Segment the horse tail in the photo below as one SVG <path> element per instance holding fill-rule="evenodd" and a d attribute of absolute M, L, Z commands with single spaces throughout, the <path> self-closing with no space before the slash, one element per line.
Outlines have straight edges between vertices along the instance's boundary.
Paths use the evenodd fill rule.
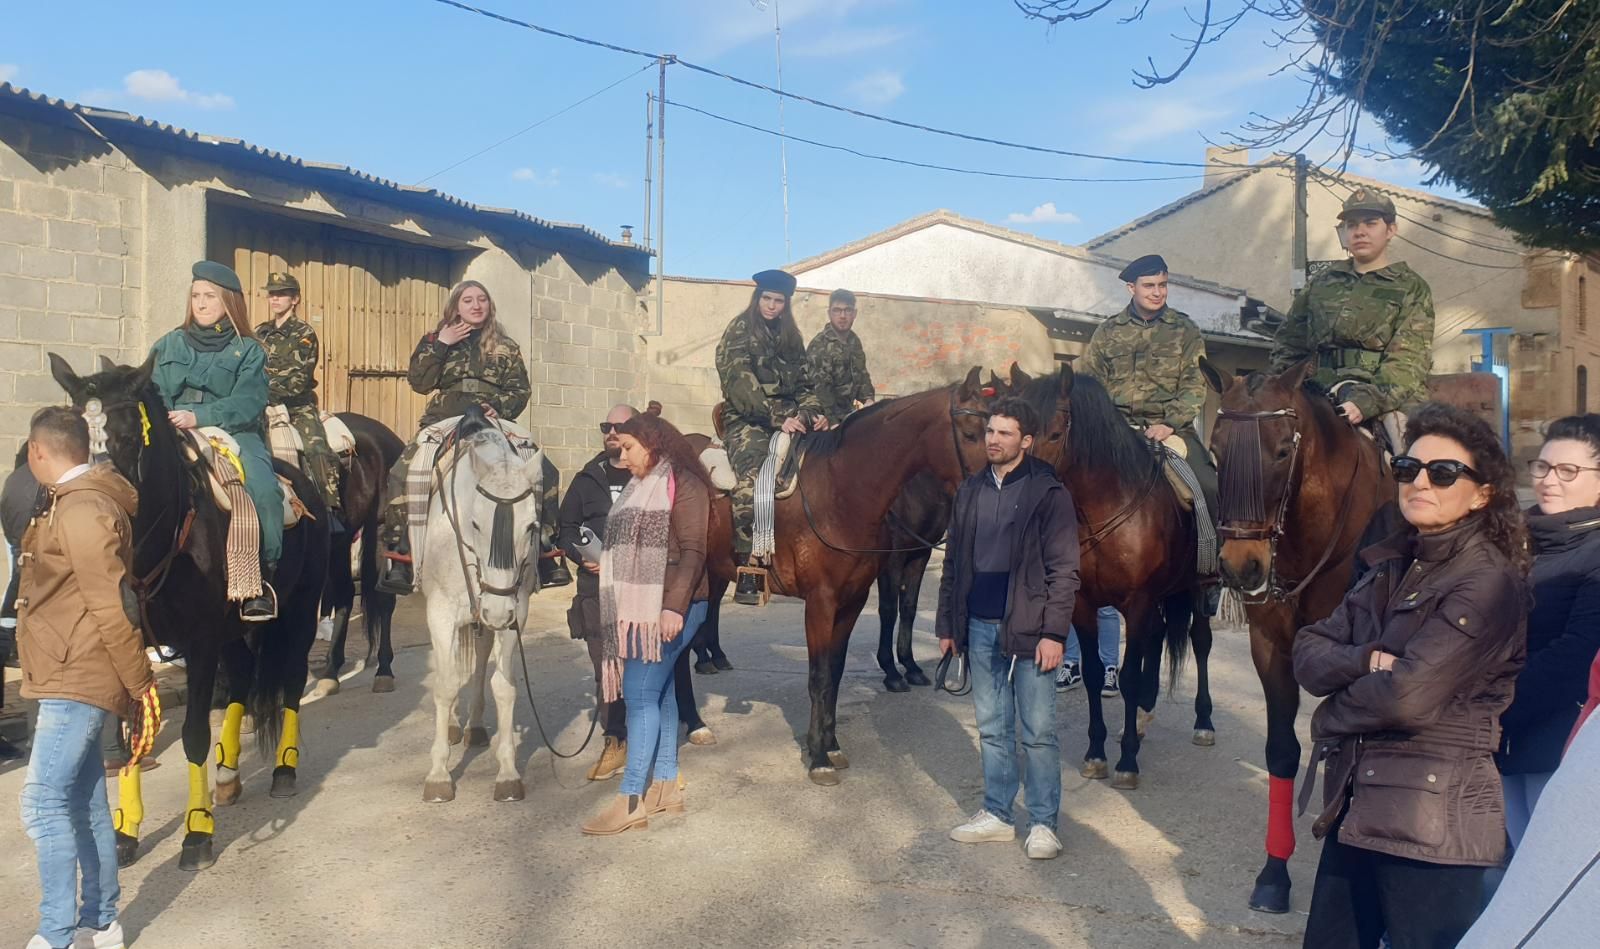
<path fill-rule="evenodd" d="M 1169 692 L 1174 688 L 1188 658 L 1191 644 L 1191 632 L 1195 623 L 1200 620 L 1203 605 L 1195 591 L 1185 591 L 1168 597 L 1163 605 L 1165 620 L 1166 679 Z M 1187 611 L 1181 622 L 1175 621 L 1174 612 Z"/>
<path fill-rule="evenodd" d="M 360 590 L 367 647 L 366 662 L 370 665 L 377 650 L 384 625 L 389 622 L 396 608 L 397 598 L 394 594 L 381 591 L 377 587 L 379 572 L 379 508 L 374 505 L 366 521 L 361 527 L 360 568 Z"/>

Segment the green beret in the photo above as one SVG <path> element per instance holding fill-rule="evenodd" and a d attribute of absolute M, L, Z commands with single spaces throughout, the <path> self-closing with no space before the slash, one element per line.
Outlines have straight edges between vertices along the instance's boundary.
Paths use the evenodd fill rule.
<path fill-rule="evenodd" d="M 1368 188 L 1357 188 L 1343 203 L 1338 219 L 1343 220 L 1347 217 L 1358 214 L 1375 214 L 1392 220 L 1396 215 L 1396 209 L 1393 202 L 1388 196 Z"/>
<path fill-rule="evenodd" d="M 268 293 L 285 292 L 291 292 L 297 295 L 300 293 L 300 286 L 297 279 L 290 273 L 279 271 L 270 272 L 265 288 Z"/>
<path fill-rule="evenodd" d="M 1140 257 L 1128 264 L 1119 274 L 1119 279 L 1125 282 L 1131 283 L 1142 277 L 1153 276 L 1169 272 L 1167 264 L 1161 256 L 1152 254 Z"/>
<path fill-rule="evenodd" d="M 797 285 L 797 280 L 793 275 L 781 270 L 774 269 L 764 271 L 754 274 L 752 278 L 758 290 L 777 292 L 786 297 L 792 297 Z"/>
<path fill-rule="evenodd" d="M 237 292 L 243 292 L 241 282 L 235 271 L 223 264 L 207 260 L 203 260 L 193 264 L 192 273 L 194 279 L 207 281 L 219 287 Z"/>

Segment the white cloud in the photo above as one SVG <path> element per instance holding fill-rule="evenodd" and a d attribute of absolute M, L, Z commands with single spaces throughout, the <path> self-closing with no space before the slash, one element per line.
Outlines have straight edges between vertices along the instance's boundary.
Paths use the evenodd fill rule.
<path fill-rule="evenodd" d="M 0 82 L 12 82 L 20 72 L 20 67 L 14 64 L 4 63 L 0 63 Z"/>
<path fill-rule="evenodd" d="M 560 184 L 560 168 L 553 168 L 546 172 L 541 172 L 531 167 L 521 167 L 514 170 L 511 174 L 512 180 L 528 182 L 540 187 L 553 187 Z"/>
<path fill-rule="evenodd" d="M 1070 212 L 1058 210 L 1054 202 L 1046 202 L 1036 207 L 1029 213 L 1013 212 L 1007 215 L 1007 222 L 1015 224 L 1069 224 L 1078 223 L 1081 219 L 1075 214 Z"/>
<path fill-rule="evenodd" d="M 870 105 L 885 105 L 900 97 L 906 89 L 901 75 L 898 71 L 878 70 L 857 79 L 850 83 L 849 90 L 854 97 Z"/>
<path fill-rule="evenodd" d="M 909 36 L 910 31 L 893 27 L 878 27 L 874 28 L 848 28 L 832 31 L 813 40 L 798 43 L 785 51 L 796 57 L 827 58 L 857 55 L 895 45 Z"/>
<path fill-rule="evenodd" d="M 196 93 L 183 87 L 178 78 L 162 69 L 141 69 L 128 73 L 123 80 L 123 92 L 132 98 L 163 102 L 177 102 L 203 109 L 231 109 L 236 104 L 231 96 L 220 93 Z"/>
<path fill-rule="evenodd" d="M 615 189 L 626 189 L 633 183 L 630 179 L 618 174 L 606 172 L 597 172 L 592 174 L 592 179 L 596 184 Z"/>

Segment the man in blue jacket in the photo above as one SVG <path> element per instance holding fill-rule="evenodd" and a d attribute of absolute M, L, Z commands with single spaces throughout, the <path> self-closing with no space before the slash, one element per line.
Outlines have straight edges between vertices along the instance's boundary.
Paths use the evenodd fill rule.
<path fill-rule="evenodd" d="M 1026 454 L 1038 430 L 1038 416 L 1025 401 L 1007 397 L 992 408 L 985 439 L 989 466 L 964 481 L 955 498 L 941 582 L 936 630 L 942 652 L 965 652 L 969 658 L 985 788 L 983 808 L 949 835 L 960 843 L 1014 840 L 1012 810 L 1019 787 L 1016 723 L 1020 720 L 1024 765 L 1020 782 L 1028 814 L 1027 856 L 1045 860 L 1059 855 L 1062 847 L 1055 832 L 1061 796 L 1060 754 L 1054 726 L 1054 671 L 1061 661 L 1079 582 L 1079 559 L 1075 509 L 1069 493 L 1047 464 Z"/>

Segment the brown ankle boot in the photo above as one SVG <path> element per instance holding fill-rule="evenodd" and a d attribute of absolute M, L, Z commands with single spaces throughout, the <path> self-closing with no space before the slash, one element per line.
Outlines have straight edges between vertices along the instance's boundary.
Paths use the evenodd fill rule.
<path fill-rule="evenodd" d="M 648 815 L 641 795 L 615 795 L 594 817 L 581 826 L 582 834 L 593 836 L 608 836 L 617 835 L 633 829 L 646 829 L 648 825 Z"/>
<path fill-rule="evenodd" d="M 592 781 L 607 780 L 625 771 L 627 757 L 626 742 L 613 736 L 605 736 L 603 749 L 599 758 L 587 774 L 587 780 Z"/>
<path fill-rule="evenodd" d="M 644 808 L 647 815 L 654 816 L 664 813 L 683 813 L 686 809 L 684 797 L 685 782 L 680 774 L 677 778 L 654 781 L 647 789 L 643 798 Z"/>

